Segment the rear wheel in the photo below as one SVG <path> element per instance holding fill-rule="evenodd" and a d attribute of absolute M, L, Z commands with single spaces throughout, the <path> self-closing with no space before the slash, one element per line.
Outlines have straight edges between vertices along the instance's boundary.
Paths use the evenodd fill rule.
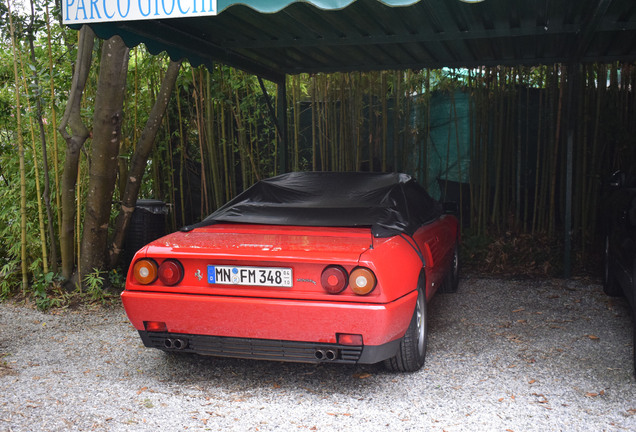
<path fill-rule="evenodd" d="M 418 295 L 414 312 L 408 328 L 400 343 L 399 349 L 396 355 L 392 358 L 385 360 L 385 366 L 390 370 L 404 372 L 413 372 L 418 370 L 424 365 L 427 345 L 427 320 L 426 299 L 423 291 L 420 287 L 418 290 Z"/>
<path fill-rule="evenodd" d="M 459 254 L 459 243 L 456 241 L 453 252 L 452 260 L 447 273 L 446 278 L 441 288 L 441 292 L 446 293 L 453 293 L 457 292 L 459 283 L 459 271 L 460 267 Z"/>
<path fill-rule="evenodd" d="M 604 247 L 603 262 L 603 289 L 606 294 L 614 297 L 621 296 L 622 293 L 620 287 L 617 282 L 612 270 L 611 262 L 610 247 L 610 237 L 608 233 L 605 237 Z"/>

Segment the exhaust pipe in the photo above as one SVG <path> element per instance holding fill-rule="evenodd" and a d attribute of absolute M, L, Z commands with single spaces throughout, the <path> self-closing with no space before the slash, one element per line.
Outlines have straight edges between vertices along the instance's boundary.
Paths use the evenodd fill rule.
<path fill-rule="evenodd" d="M 174 349 L 181 350 L 186 348 L 188 344 L 187 340 L 181 339 L 174 339 L 173 344 Z"/>
<path fill-rule="evenodd" d="M 181 350 L 186 348 L 188 344 L 187 340 L 181 339 L 172 339 L 168 338 L 164 340 L 164 347 L 168 349 L 170 349 Z"/>
<path fill-rule="evenodd" d="M 315 357 L 317 360 L 326 361 L 333 361 L 337 359 L 337 351 L 335 350 L 330 350 L 332 349 L 326 350 L 319 349 L 315 351 Z"/>

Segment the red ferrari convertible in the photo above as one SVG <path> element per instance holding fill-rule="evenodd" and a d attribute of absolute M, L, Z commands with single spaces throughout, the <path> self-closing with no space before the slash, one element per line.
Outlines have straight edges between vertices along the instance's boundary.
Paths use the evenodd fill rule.
<path fill-rule="evenodd" d="M 456 291 L 458 283 L 458 222 L 451 205 L 445 206 L 434 200 L 408 175 L 396 174 L 307 172 L 286 174 L 258 182 L 201 222 L 152 242 L 137 252 L 131 265 L 122 299 L 129 318 L 147 347 L 216 356 L 303 362 L 362 363 L 369 364 L 384 361 L 389 370 L 416 371 L 424 365 L 427 337 L 427 301 L 439 290 Z"/>

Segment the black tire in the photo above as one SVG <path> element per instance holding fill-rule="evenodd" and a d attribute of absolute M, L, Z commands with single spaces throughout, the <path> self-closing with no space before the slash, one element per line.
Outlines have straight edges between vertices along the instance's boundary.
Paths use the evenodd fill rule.
<path fill-rule="evenodd" d="M 385 360 L 384 364 L 386 368 L 392 371 L 407 372 L 414 372 L 420 369 L 424 365 L 427 346 L 427 312 L 425 296 L 422 289 L 418 287 L 418 295 L 415 308 L 408 328 L 400 343 L 399 349 L 396 355 L 392 358 Z"/>
<path fill-rule="evenodd" d="M 607 296 L 618 297 L 622 295 L 621 289 L 617 282 L 613 272 L 611 264 L 610 247 L 610 239 L 609 234 L 606 234 L 604 242 L 603 267 L 603 290 Z"/>
<path fill-rule="evenodd" d="M 453 255 L 449 268 L 447 272 L 446 278 L 442 286 L 440 291 L 443 293 L 456 293 L 458 289 L 459 283 L 460 260 L 459 259 L 459 242 L 456 241 L 454 248 Z"/>

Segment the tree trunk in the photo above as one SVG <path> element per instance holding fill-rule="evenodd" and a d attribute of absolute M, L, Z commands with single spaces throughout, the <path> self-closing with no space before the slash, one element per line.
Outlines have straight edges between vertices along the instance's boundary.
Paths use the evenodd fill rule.
<path fill-rule="evenodd" d="M 74 261 L 75 209 L 75 192 L 80 154 L 80 150 L 90 133 L 81 118 L 81 101 L 92 61 L 92 53 L 95 35 L 89 26 L 83 26 L 79 31 L 77 60 L 72 81 L 72 85 L 64 115 L 59 126 L 59 131 L 66 141 L 67 146 L 62 181 L 61 199 L 62 203 L 62 225 L 60 229 L 60 243 L 62 266 L 62 276 L 68 280 L 72 276 Z M 67 126 L 70 127 L 71 132 L 67 132 Z"/>
<path fill-rule="evenodd" d="M 87 194 L 84 224 L 81 246 L 80 268 L 78 268 L 78 280 L 81 281 L 82 272 L 86 274 L 96 269 L 106 268 L 107 256 L 108 230 L 112 199 L 118 170 L 118 157 L 123 116 L 123 101 L 124 101 L 129 49 L 125 45 L 120 37 L 114 36 L 103 44 L 94 110 L 94 125 L 89 182 Z"/>
<path fill-rule="evenodd" d="M 110 265 L 111 269 L 117 264 L 129 226 L 139 192 L 143 175 L 146 167 L 147 161 L 154 144 L 155 139 L 163 118 L 182 63 L 171 61 L 162 82 L 159 94 L 152 108 L 148 119 L 132 157 L 125 188 L 122 197 L 121 210 L 117 218 L 109 253 Z"/>

